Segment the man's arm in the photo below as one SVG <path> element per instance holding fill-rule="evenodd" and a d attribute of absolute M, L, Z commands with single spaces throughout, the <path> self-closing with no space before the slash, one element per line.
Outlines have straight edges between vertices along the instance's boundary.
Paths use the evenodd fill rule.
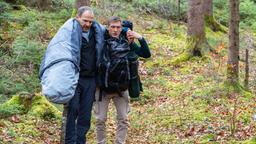
<path fill-rule="evenodd" d="M 128 40 L 132 41 L 130 45 L 131 49 L 134 50 L 137 55 L 144 58 L 148 58 L 152 56 L 151 55 L 150 50 L 146 41 L 141 35 L 133 31 L 131 31 L 127 32 L 127 34 Z M 140 44 L 140 46 L 135 43 L 134 40 L 134 39 L 138 39 L 138 40 Z"/>
<path fill-rule="evenodd" d="M 102 25 L 101 25 L 95 21 L 93 21 L 92 26 L 95 32 L 95 37 L 96 43 L 95 47 L 97 52 L 97 59 L 96 64 L 98 67 L 101 58 L 102 52 L 104 45 L 104 34 L 105 30 Z"/>

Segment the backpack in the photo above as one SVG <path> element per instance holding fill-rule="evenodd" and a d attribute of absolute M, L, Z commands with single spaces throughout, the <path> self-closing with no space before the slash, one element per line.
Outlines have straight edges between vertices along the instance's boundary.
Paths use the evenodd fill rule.
<path fill-rule="evenodd" d="M 141 90 L 142 92 L 143 90 L 142 85 L 138 71 L 139 64 L 138 57 L 138 56 L 134 51 L 132 55 L 131 53 L 128 58 L 129 60 L 130 75 L 129 88 L 128 87 L 129 92 L 129 96 L 132 98 L 139 98 Z"/>
<path fill-rule="evenodd" d="M 142 85 L 138 71 L 139 63 L 138 59 L 138 55 L 134 52 L 132 52 L 128 57 L 129 62 L 130 74 L 129 89 L 128 87 L 129 92 L 129 96 L 132 98 L 139 98 L 140 92 L 143 91 Z M 125 28 L 128 28 L 132 30 L 133 30 L 133 23 L 131 21 L 125 20 L 122 22 L 122 26 Z"/>
<path fill-rule="evenodd" d="M 128 55 L 130 51 L 130 47 L 129 46 L 128 41 L 124 35 L 121 35 L 119 39 L 110 37 L 106 38 L 106 43 L 102 54 L 102 58 L 99 69 L 100 81 L 100 89 L 107 93 L 118 93 L 121 97 L 121 92 L 127 90 L 129 86 L 130 74 L 129 64 Z"/>

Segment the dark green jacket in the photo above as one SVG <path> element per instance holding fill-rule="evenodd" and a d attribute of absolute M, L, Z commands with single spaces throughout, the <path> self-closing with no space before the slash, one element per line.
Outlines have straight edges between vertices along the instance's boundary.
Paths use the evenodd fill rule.
<path fill-rule="evenodd" d="M 150 50 L 146 41 L 143 37 L 142 39 L 139 40 L 140 46 L 139 46 L 134 42 L 130 44 L 131 51 L 130 54 L 131 57 L 136 57 L 137 55 L 137 59 L 139 57 L 147 58 L 151 57 L 151 55 Z"/>
<path fill-rule="evenodd" d="M 140 46 L 138 45 L 134 42 L 130 44 L 131 51 L 130 52 L 128 58 L 129 58 L 130 68 L 130 75 L 131 77 L 129 87 L 129 94 L 131 98 L 138 98 L 140 94 L 140 91 L 143 91 L 142 86 L 138 72 L 139 63 L 138 60 L 139 57 L 147 58 L 151 57 L 151 55 L 150 50 L 146 41 L 143 37 L 142 39 L 139 40 Z"/>

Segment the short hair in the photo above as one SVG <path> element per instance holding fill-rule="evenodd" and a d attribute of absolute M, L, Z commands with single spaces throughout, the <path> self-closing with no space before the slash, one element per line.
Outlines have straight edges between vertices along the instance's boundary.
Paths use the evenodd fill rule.
<path fill-rule="evenodd" d="M 92 12 L 90 13 L 94 14 L 92 8 L 91 8 L 87 6 L 83 6 L 79 8 L 78 8 L 77 12 L 77 16 L 82 16 L 83 13 L 87 11 Z"/>
<path fill-rule="evenodd" d="M 108 25 L 109 27 L 110 23 L 115 22 L 121 22 L 122 24 L 122 22 L 121 18 L 116 16 L 113 16 L 109 18 L 108 21 Z"/>

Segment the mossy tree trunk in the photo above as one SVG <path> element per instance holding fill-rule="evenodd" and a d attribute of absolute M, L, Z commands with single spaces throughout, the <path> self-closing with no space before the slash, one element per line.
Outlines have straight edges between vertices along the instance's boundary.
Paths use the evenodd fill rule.
<path fill-rule="evenodd" d="M 213 0 L 205 0 L 203 1 L 203 5 L 204 15 L 205 25 L 212 29 L 212 30 L 216 32 L 216 31 L 220 31 L 226 33 L 227 31 L 224 26 L 223 26 L 215 20 L 214 16 L 213 15 Z"/>
<path fill-rule="evenodd" d="M 210 51 L 210 47 L 206 39 L 204 25 L 204 21 L 203 4 L 203 0 L 189 0 L 188 2 L 189 6 L 188 15 L 188 26 L 187 34 L 188 34 L 186 42 L 186 48 L 185 52 L 178 57 L 173 60 L 172 63 L 173 64 L 175 65 L 181 62 L 189 60 L 191 57 L 196 56 L 203 56 L 209 53 Z"/>
<path fill-rule="evenodd" d="M 235 84 L 239 83 L 239 0 L 229 0 L 230 15 L 229 26 L 229 44 L 228 53 L 227 72 L 227 82 L 232 83 L 230 84 Z"/>
<path fill-rule="evenodd" d="M 201 56 L 207 54 L 209 51 L 209 47 L 204 47 L 208 44 L 205 36 L 204 23 L 203 3 L 204 0 L 189 0 L 188 22 L 188 28 L 187 35 L 188 33 L 187 43 L 187 47 L 192 56 Z"/>

